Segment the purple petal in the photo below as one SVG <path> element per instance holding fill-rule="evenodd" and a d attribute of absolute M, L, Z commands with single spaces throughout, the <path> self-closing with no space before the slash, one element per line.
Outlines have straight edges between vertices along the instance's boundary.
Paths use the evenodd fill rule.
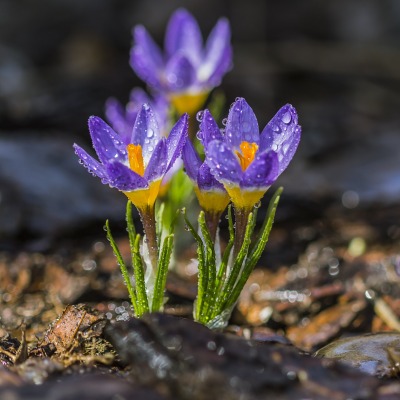
<path fill-rule="evenodd" d="M 106 168 L 109 179 L 109 184 L 119 190 L 124 191 L 129 191 L 139 189 L 143 189 L 148 187 L 148 182 L 141 176 L 133 171 L 129 168 L 117 161 L 106 164 Z"/>
<path fill-rule="evenodd" d="M 130 59 L 130 64 L 138 76 L 149 85 L 159 89 L 163 86 L 160 82 L 160 72 L 163 68 L 163 57 L 159 48 L 143 26 L 139 25 L 134 28 L 134 45 L 131 50 Z"/>
<path fill-rule="evenodd" d="M 144 178 L 149 182 L 154 181 L 164 176 L 167 169 L 167 150 L 166 139 L 162 138 L 158 143 L 153 152 L 145 171 Z"/>
<path fill-rule="evenodd" d="M 191 141 L 187 139 L 183 148 L 182 153 L 182 157 L 186 173 L 192 181 L 196 182 L 199 170 L 202 162 L 195 149 Z"/>
<path fill-rule="evenodd" d="M 132 126 L 134 125 L 137 115 L 140 110 L 141 106 L 146 103 L 150 104 L 156 118 L 161 134 L 164 135 L 169 119 L 168 113 L 169 111 L 169 104 L 167 100 L 163 95 L 157 94 L 153 97 L 149 96 L 143 89 L 138 87 L 133 89 L 130 94 L 130 101 L 127 107 L 127 114 L 132 116 L 130 120 L 132 121 Z"/>
<path fill-rule="evenodd" d="M 112 160 L 117 160 L 123 162 L 126 158 L 126 145 L 122 141 L 120 136 L 116 134 L 112 128 L 108 125 L 99 117 L 91 116 L 88 121 L 89 129 L 93 144 L 93 146 L 102 164 L 104 164 Z"/>
<path fill-rule="evenodd" d="M 257 155 L 255 159 L 249 166 L 244 173 L 243 179 L 240 184 L 241 187 L 266 188 L 272 185 L 275 181 L 279 175 L 279 165 L 278 156 L 275 152 L 271 151 L 269 152 L 265 152 Z"/>
<path fill-rule="evenodd" d="M 104 166 L 101 164 L 91 156 L 84 150 L 79 146 L 76 144 L 73 145 L 75 152 L 80 159 L 80 161 L 83 165 L 84 167 L 88 169 L 89 172 L 95 175 L 100 178 L 103 182 L 104 183 L 108 183 L 108 179 Z"/>
<path fill-rule="evenodd" d="M 133 122 L 131 125 L 126 117 L 125 111 L 123 107 L 119 101 L 113 98 L 109 98 L 105 104 L 105 114 L 108 121 L 111 125 L 114 130 L 118 133 L 126 145 L 129 144 L 130 139 L 133 126 Z"/>
<path fill-rule="evenodd" d="M 147 165 L 154 150 L 160 138 L 159 128 L 154 114 L 148 104 L 143 104 L 141 109 L 138 114 L 133 128 L 131 142 L 136 145 L 140 145 L 142 149 L 144 164 Z"/>
<path fill-rule="evenodd" d="M 206 149 L 206 161 L 210 168 L 210 171 L 219 182 L 229 185 L 234 184 L 239 184 L 243 175 L 238 159 L 229 146 L 223 142 L 215 140 L 210 143 Z"/>
<path fill-rule="evenodd" d="M 210 142 L 216 140 L 223 141 L 223 136 L 217 124 L 208 109 L 203 112 L 200 126 L 199 137 L 204 147 L 207 147 Z"/>
<path fill-rule="evenodd" d="M 187 139 L 188 133 L 188 114 L 183 114 L 174 126 L 171 131 L 167 139 L 168 162 L 167 169 L 171 168 L 177 158 L 181 155 L 183 147 Z"/>
<path fill-rule="evenodd" d="M 301 128 L 298 124 L 298 117 L 295 108 L 289 104 L 283 106 L 266 126 L 260 136 L 260 151 L 264 151 L 270 149 L 277 152 L 280 165 L 280 173 L 284 171 L 293 157 L 299 143 L 301 135 Z"/>
<path fill-rule="evenodd" d="M 172 91 L 181 91 L 187 88 L 193 84 L 196 80 L 196 73 L 192 64 L 189 60 L 185 55 L 181 53 L 177 53 L 169 60 L 166 66 L 166 77 L 168 88 Z"/>
<path fill-rule="evenodd" d="M 223 185 L 215 179 L 215 178 L 212 174 L 209 167 L 206 163 L 203 163 L 199 169 L 198 172 L 197 180 L 197 184 L 200 190 L 205 191 L 218 190 L 223 191 L 225 190 Z"/>
<path fill-rule="evenodd" d="M 229 23 L 225 18 L 221 18 L 216 25 L 210 34 L 206 44 L 205 55 L 198 74 L 198 79 L 201 81 L 206 81 L 212 86 L 216 86 L 220 84 L 223 76 L 232 66 L 232 49 L 230 41 L 231 33 Z"/>
<path fill-rule="evenodd" d="M 259 143 L 259 129 L 256 117 L 253 111 L 244 98 L 238 98 L 231 106 L 228 117 L 225 134 L 226 142 L 232 146 L 238 148 L 243 141 L 246 141 L 250 143 Z"/>
<path fill-rule="evenodd" d="M 185 54 L 194 65 L 198 65 L 201 59 L 203 42 L 201 32 L 195 19 L 186 9 L 178 9 L 172 16 L 169 21 L 166 32 L 165 41 L 165 48 L 168 59 L 169 58 L 173 57 L 176 53 L 181 52 Z"/>

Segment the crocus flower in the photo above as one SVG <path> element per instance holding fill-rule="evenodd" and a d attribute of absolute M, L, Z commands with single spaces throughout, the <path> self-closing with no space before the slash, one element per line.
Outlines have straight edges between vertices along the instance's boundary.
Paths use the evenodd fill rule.
<path fill-rule="evenodd" d="M 105 113 L 107 119 L 114 131 L 118 133 L 122 141 L 128 145 L 130 142 L 135 121 L 138 114 L 143 104 L 148 104 L 152 110 L 157 121 L 160 132 L 163 136 L 167 136 L 171 127 L 170 108 L 169 103 L 164 96 L 157 94 L 153 97 L 148 95 L 142 88 L 134 88 L 130 94 L 130 99 L 128 103 L 125 107 L 117 100 L 113 98 L 108 99 L 105 106 Z M 160 189 L 160 196 L 164 196 L 167 192 L 170 182 L 172 178 L 182 166 L 182 160 L 178 159 L 164 177 Z"/>
<path fill-rule="evenodd" d="M 104 183 L 116 188 L 124 193 L 140 211 L 152 210 L 157 197 L 162 179 L 180 155 L 187 136 L 188 124 L 188 114 L 183 115 L 174 126 L 167 138 L 161 135 L 155 116 L 149 105 L 144 104 L 138 114 L 133 127 L 129 143 L 124 142 L 116 132 L 100 118 L 93 116 L 89 118 L 89 129 L 94 148 L 100 161 L 96 160 L 78 145 L 74 144 L 75 151 L 84 166 Z"/>
<path fill-rule="evenodd" d="M 140 25 L 135 27 L 133 32 L 134 38 L 134 45 L 131 51 L 130 63 L 136 74 L 149 85 L 167 95 L 173 103 L 179 113 L 187 112 L 192 115 L 203 105 L 211 89 L 217 86 L 226 72 L 231 68 L 232 60 L 232 51 L 230 41 L 230 29 L 228 21 L 224 18 L 219 19 L 209 36 L 204 47 L 201 32 L 197 23 L 193 16 L 186 9 L 178 9 L 172 16 L 168 24 L 165 37 L 165 53 L 163 54 L 144 27 Z"/>
<path fill-rule="evenodd" d="M 225 187 L 234 205 L 235 217 L 235 230 L 234 257 L 242 247 L 249 214 L 268 189 L 286 168 L 294 155 L 300 140 L 301 132 L 296 111 L 292 106 L 288 104 L 282 107 L 267 125 L 260 134 L 257 120 L 252 109 L 243 98 L 237 98 L 230 108 L 223 136 L 209 141 L 206 147 L 206 160 L 214 177 Z M 199 136 L 204 137 L 211 135 L 207 125 L 204 124 Z"/>
<path fill-rule="evenodd" d="M 218 181 L 222 183 L 229 194 L 236 208 L 250 210 L 262 198 L 266 191 L 286 168 L 294 155 L 300 140 L 301 132 L 296 111 L 290 104 L 283 106 L 260 133 L 257 120 L 252 109 L 243 98 L 238 98 L 233 104 L 230 109 L 226 124 L 224 135 L 209 142 L 206 148 L 207 161 L 211 172 Z M 209 135 L 205 124 L 201 135 Z"/>
<path fill-rule="evenodd" d="M 223 185 L 211 174 L 209 165 L 201 160 L 190 140 L 187 140 L 184 146 L 182 154 L 185 169 L 187 174 L 193 183 L 195 192 L 201 208 L 205 211 L 206 221 L 208 227 L 212 238 L 215 238 L 217 228 L 220 217 L 222 213 L 230 202 L 230 198 Z M 223 138 L 218 126 L 207 109 L 203 114 L 200 126 L 200 132 L 207 133 L 199 138 L 205 147 L 212 140 L 218 139 L 222 140 Z"/>

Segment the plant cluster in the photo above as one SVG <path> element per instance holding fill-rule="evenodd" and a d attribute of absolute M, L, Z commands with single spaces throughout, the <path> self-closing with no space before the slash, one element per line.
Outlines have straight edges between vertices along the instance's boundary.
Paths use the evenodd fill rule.
<path fill-rule="evenodd" d="M 142 25 L 134 28 L 134 43 L 129 57 L 132 68 L 151 90 L 151 95 L 138 88 L 133 89 L 126 108 L 113 98 L 106 102 L 107 123 L 95 115 L 89 118 L 89 130 L 98 161 L 77 145 L 73 145 L 81 163 L 104 183 L 124 193 L 128 199 L 126 218 L 132 257 L 130 272 L 113 238 L 107 220 L 106 227 L 107 235 L 121 269 L 136 316 L 163 310 L 165 285 L 173 254 L 174 229 L 171 216 L 181 204 L 188 200 L 188 194 L 193 188 L 201 209 L 196 230 L 185 213 L 186 225 L 197 244 L 198 266 L 198 293 L 194 309 L 194 319 L 212 328 L 219 328 L 226 325 L 243 287 L 265 248 L 272 225 L 282 188 L 278 189 L 270 201 L 264 224 L 255 238 L 256 214 L 265 193 L 289 164 L 299 144 L 301 132 L 296 111 L 289 103 L 282 107 L 261 132 L 255 114 L 244 98 L 237 98 L 231 106 L 228 115 L 219 126 L 209 108 L 203 109 L 211 91 L 219 85 L 224 75 L 232 67 L 232 51 L 229 22 L 223 18 L 218 21 L 204 45 L 198 23 L 188 11 L 179 8 L 171 17 L 165 35 L 164 54 Z M 220 245 L 219 226 L 221 217 L 228 207 L 229 240 L 223 252 Z M 137 233 L 133 222 L 132 205 L 136 207 L 143 225 L 144 237 Z M 182 179 L 182 163 L 189 180 Z M 165 202 L 158 206 L 161 197 Z"/>

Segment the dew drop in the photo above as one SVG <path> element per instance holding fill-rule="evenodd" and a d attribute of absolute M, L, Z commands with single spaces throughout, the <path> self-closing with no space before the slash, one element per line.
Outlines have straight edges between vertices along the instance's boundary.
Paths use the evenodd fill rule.
<path fill-rule="evenodd" d="M 147 138 L 152 138 L 154 135 L 154 130 L 150 128 L 147 130 Z"/>
<path fill-rule="evenodd" d="M 199 111 L 198 113 L 197 111 L 196 118 L 199 123 L 200 122 L 203 120 L 204 112 L 205 111 Z"/>
<path fill-rule="evenodd" d="M 272 128 L 273 131 L 277 133 L 280 133 L 280 129 L 278 125 L 273 125 Z"/>
<path fill-rule="evenodd" d="M 207 348 L 212 351 L 215 351 L 217 348 L 217 346 L 215 342 L 213 341 L 209 341 L 207 344 Z"/>
<path fill-rule="evenodd" d="M 290 123 L 292 118 L 290 112 L 286 112 L 282 117 L 282 122 L 286 123 L 284 124 L 288 124 Z"/>
<path fill-rule="evenodd" d="M 222 120 L 222 123 L 225 127 L 226 125 L 228 120 L 229 119 L 225 118 Z"/>

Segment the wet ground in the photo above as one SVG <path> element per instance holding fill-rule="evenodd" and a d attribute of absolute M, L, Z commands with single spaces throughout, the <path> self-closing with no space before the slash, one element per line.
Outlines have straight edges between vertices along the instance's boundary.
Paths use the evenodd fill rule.
<path fill-rule="evenodd" d="M 43 0 L 40 7 L 27 0 L 18 2 L 3 0 L 0 16 L 0 297 L 0 398 L 22 399 L 106 399 L 141 398 L 152 399 L 269 399 L 396 399 L 400 397 L 399 371 L 400 291 L 400 182 L 398 149 L 400 145 L 400 78 L 397 66 L 400 59 L 400 10 L 396 1 L 338 1 L 333 4 L 287 1 L 275 5 L 259 0 L 252 7 L 242 2 L 193 2 L 189 5 L 207 33 L 220 15 L 228 16 L 233 26 L 234 68 L 227 76 L 222 87 L 229 105 L 237 96 L 244 96 L 263 124 L 287 101 L 297 108 L 304 135 L 297 155 L 278 183 L 285 187 L 267 249 L 245 288 L 227 329 L 221 332 L 211 332 L 190 320 L 196 288 L 191 259 L 196 252 L 190 240 L 177 251 L 175 272 L 170 275 L 165 315 L 146 316 L 141 322 L 132 318 L 125 287 L 101 228 L 108 217 L 124 253 L 128 257 L 124 223 L 125 198 L 88 175 L 77 162 L 71 146 L 75 142 L 90 147 L 86 118 L 92 114 L 103 116 L 104 101 L 111 95 L 125 102 L 132 87 L 141 84 L 127 65 L 132 25 L 143 22 L 160 42 L 167 18 L 180 1 L 79 1 Z"/>

